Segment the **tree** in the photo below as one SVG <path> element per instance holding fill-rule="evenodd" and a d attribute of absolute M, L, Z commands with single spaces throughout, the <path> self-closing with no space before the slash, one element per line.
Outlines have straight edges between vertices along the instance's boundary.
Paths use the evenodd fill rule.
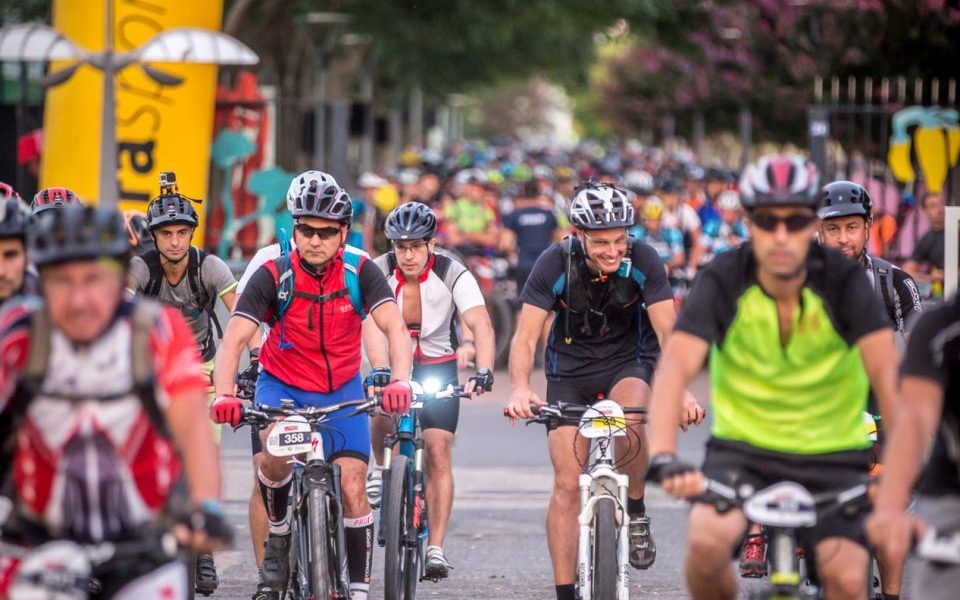
<path fill-rule="evenodd" d="M 814 0 L 786 3 L 776 0 L 712 1 L 708 2 L 680 2 L 674 15 L 653 25 L 654 35 L 636 35 L 634 44 L 604 61 L 602 75 L 593 81 L 599 111 L 616 127 L 634 130 L 656 126 L 661 115 L 700 111 L 715 128 L 732 128 L 738 107 L 749 107 L 755 116 L 759 136 L 779 140 L 803 138 L 805 110 L 813 97 L 814 78 L 862 76 L 954 77 L 960 53 L 955 41 L 960 35 L 960 10 L 946 7 L 944 0 Z"/>

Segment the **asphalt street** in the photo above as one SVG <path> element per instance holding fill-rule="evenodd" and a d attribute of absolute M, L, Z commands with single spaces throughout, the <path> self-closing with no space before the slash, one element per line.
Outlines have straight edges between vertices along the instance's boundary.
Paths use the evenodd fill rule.
<path fill-rule="evenodd" d="M 450 578 L 440 583 L 422 582 L 418 595 L 423 598 L 548 599 L 553 597 L 553 582 L 544 531 L 545 512 L 552 482 L 552 473 L 546 450 L 546 438 L 542 426 L 509 426 L 501 411 L 509 392 L 507 373 L 501 371 L 493 394 L 462 403 L 459 429 L 454 451 L 456 493 L 453 514 L 445 551 L 454 568 Z M 221 584 L 213 598 L 249 598 L 255 588 L 256 568 L 250 543 L 247 508 L 253 481 L 247 428 L 235 433 L 224 431 L 222 450 L 225 498 L 230 519 L 238 534 L 234 548 L 216 555 Z M 686 536 L 686 504 L 671 499 L 653 486 L 647 490 L 647 504 L 658 549 L 657 563 L 649 571 L 634 571 L 631 598 L 687 598 L 682 579 L 682 558 Z M 699 463 L 708 433 L 707 423 L 681 436 L 681 455 Z M 381 598 L 382 553 L 378 547 L 374 561 L 374 586 L 370 598 Z M 700 398 L 707 399 L 707 381 L 701 376 L 692 390 Z M 536 383 L 542 393 L 545 384 L 541 378 Z"/>

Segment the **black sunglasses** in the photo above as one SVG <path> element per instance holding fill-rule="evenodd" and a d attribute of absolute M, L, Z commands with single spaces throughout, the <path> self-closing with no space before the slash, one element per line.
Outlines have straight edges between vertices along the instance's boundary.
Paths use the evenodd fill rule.
<path fill-rule="evenodd" d="M 769 232 L 776 231 L 781 223 L 785 225 L 788 232 L 797 232 L 806 228 L 816 220 L 816 215 L 805 213 L 793 213 L 785 217 L 778 217 L 769 213 L 762 212 L 750 214 L 750 219 L 756 226 L 762 230 Z"/>
<path fill-rule="evenodd" d="M 319 236 L 321 240 L 328 240 L 340 234 L 340 228 L 336 227 L 329 227 L 315 228 L 305 224 L 299 223 L 294 226 L 300 234 L 307 239 L 311 239 L 315 236 Z"/>

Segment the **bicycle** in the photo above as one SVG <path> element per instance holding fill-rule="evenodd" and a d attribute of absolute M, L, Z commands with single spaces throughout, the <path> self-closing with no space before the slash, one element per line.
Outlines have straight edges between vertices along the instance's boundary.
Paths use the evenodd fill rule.
<path fill-rule="evenodd" d="M 463 385 L 450 386 L 442 390 L 428 380 L 424 386 L 412 381 L 413 399 L 410 410 L 398 419 L 395 434 L 386 435 L 383 465 L 383 492 L 381 502 L 378 544 L 385 549 L 384 584 L 386 600 L 414 600 L 417 584 L 425 579 L 423 553 L 428 530 L 426 503 L 426 474 L 423 456 L 423 443 L 420 415 L 425 402 L 457 400 L 471 395 L 463 392 Z M 395 456 L 393 449 L 399 445 Z"/>
<path fill-rule="evenodd" d="M 625 437 L 633 433 L 627 426 L 646 423 L 646 408 L 622 407 L 613 400 L 602 398 L 590 406 L 559 403 L 555 405 L 530 405 L 535 417 L 526 423 L 541 423 L 550 428 L 563 424 L 577 424 L 579 436 L 592 440 L 592 447 L 579 479 L 581 506 L 578 521 L 580 527 L 578 549 L 577 584 L 580 600 L 627 600 L 629 596 L 629 516 L 627 510 L 628 476 L 617 471 L 618 464 L 614 454 L 614 438 Z M 626 415 L 641 415 L 631 419 Z"/>
<path fill-rule="evenodd" d="M 797 530 L 815 526 L 819 518 L 836 510 L 852 516 L 869 505 L 867 480 L 839 491 L 814 494 L 798 483 L 790 481 L 779 482 L 757 491 L 749 484 L 742 484 L 736 489 L 723 483 L 707 479 L 700 499 L 713 505 L 719 513 L 724 513 L 734 508 L 741 508 L 748 521 L 761 525 L 768 531 L 769 543 L 767 558 L 770 566 L 767 585 L 759 589 L 750 590 L 747 597 L 753 600 L 812 600 L 820 598 L 820 588 L 811 582 L 805 586 L 798 550 L 803 548 L 798 541 Z"/>
<path fill-rule="evenodd" d="M 290 457 L 293 473 L 290 501 L 292 506 L 291 525 L 290 575 L 283 597 L 289 600 L 349 599 L 349 579 L 342 514 L 339 466 L 325 461 L 321 431 L 334 412 L 349 408 L 355 408 L 346 418 L 365 412 L 378 405 L 378 399 L 349 401 L 323 407 L 294 408 L 291 400 L 283 400 L 279 408 L 256 405 L 243 409 L 240 426 L 249 425 L 263 429 L 270 423 L 277 423 L 266 439 L 265 450 L 276 457 Z"/>
<path fill-rule="evenodd" d="M 99 589 L 99 577 L 119 571 L 137 569 L 143 563 L 160 565 L 178 558 L 179 547 L 173 532 L 148 528 L 133 539 L 116 542 L 103 542 L 92 544 L 82 544 L 67 540 L 52 540 L 33 547 L 25 547 L 10 542 L 0 541 L 0 554 L 22 561 L 9 591 L 11 598 L 48 598 L 60 600 L 86 600 L 94 590 Z"/>

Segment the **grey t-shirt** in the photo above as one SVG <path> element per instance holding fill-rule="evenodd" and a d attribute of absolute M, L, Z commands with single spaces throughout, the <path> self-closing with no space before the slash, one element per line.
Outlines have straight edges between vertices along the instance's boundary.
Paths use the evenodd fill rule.
<path fill-rule="evenodd" d="M 214 336 L 208 310 L 213 310 L 217 298 L 235 289 L 237 283 L 230 269 L 223 260 L 214 255 L 207 255 L 200 267 L 200 280 L 206 291 L 209 306 L 200 306 L 200 298 L 192 293 L 187 274 L 174 286 L 165 277 L 162 281 L 157 298 L 167 304 L 178 308 L 187 320 L 201 349 L 201 353 L 204 361 L 211 360 L 215 353 Z M 150 278 L 149 268 L 141 256 L 134 256 L 129 263 L 130 285 L 134 292 L 142 293 L 147 286 Z"/>

